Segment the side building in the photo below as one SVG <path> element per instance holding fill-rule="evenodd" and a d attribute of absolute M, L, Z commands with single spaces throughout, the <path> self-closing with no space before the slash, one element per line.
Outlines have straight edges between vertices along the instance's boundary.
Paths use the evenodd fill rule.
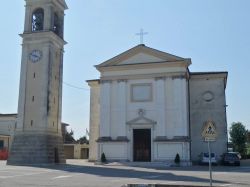
<path fill-rule="evenodd" d="M 2 158 L 1 155 L 7 153 L 7 156 L 11 148 L 11 147 L 15 132 L 17 123 L 17 114 L 0 114 L 0 160 L 2 159 L 6 160 L 6 157 Z M 89 145 L 85 143 L 76 143 L 68 144 L 65 140 L 65 135 L 67 131 L 66 127 L 70 125 L 66 123 L 61 122 L 61 128 L 64 145 L 64 150 L 65 158 L 68 159 L 88 159 Z"/>
<path fill-rule="evenodd" d="M 0 114 L 0 150 L 7 149 L 5 150 L 9 150 L 10 147 L 13 140 L 14 132 L 16 127 L 17 119 L 17 114 Z"/>

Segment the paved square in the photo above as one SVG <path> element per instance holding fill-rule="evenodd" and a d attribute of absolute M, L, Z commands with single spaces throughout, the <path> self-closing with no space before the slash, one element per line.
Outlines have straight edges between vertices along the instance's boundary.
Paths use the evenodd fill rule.
<path fill-rule="evenodd" d="M 67 160 L 67 165 L 60 165 L 41 167 L 7 166 L 5 161 L 0 161 L 0 187 L 32 187 L 36 186 L 43 187 L 86 187 L 120 187 L 126 184 L 167 184 L 178 185 L 182 184 L 201 185 L 209 185 L 209 174 L 207 170 L 207 166 L 199 166 L 187 167 L 173 168 L 165 166 L 159 167 L 144 167 L 133 165 L 124 165 L 116 163 L 105 165 L 96 165 L 83 160 Z M 241 186 L 250 186 L 250 167 L 246 166 L 236 167 L 226 167 L 219 166 L 213 167 L 214 173 L 213 171 L 214 186 L 230 186 L 234 187 Z"/>

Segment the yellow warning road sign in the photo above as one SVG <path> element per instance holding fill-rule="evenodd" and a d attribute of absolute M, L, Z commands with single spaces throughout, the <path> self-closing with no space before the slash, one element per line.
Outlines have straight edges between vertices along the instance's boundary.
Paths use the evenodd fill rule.
<path fill-rule="evenodd" d="M 203 128 L 202 135 L 202 136 L 205 140 L 206 141 L 215 141 L 216 137 L 217 137 L 217 133 L 215 125 L 213 121 L 206 121 Z"/>

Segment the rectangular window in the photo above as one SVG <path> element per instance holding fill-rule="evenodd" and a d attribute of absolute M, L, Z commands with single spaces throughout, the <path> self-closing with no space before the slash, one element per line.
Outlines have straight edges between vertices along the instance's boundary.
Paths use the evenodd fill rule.
<path fill-rule="evenodd" d="M 152 84 L 150 83 L 143 83 L 141 84 L 132 84 L 131 87 L 131 101 L 134 102 L 143 102 L 152 101 Z"/>
<path fill-rule="evenodd" d="M 0 140 L 0 150 L 4 148 L 4 141 L 2 140 Z"/>

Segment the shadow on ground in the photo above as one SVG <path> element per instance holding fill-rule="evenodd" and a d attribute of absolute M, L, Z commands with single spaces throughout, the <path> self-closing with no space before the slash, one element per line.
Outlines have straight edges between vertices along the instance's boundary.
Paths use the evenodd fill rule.
<path fill-rule="evenodd" d="M 173 168 L 169 167 L 164 169 L 165 168 L 160 168 L 160 170 L 154 170 L 142 171 L 137 168 L 133 167 L 126 167 L 122 168 L 117 166 L 103 165 L 86 165 L 62 164 L 61 165 L 57 165 L 35 166 L 28 166 L 30 167 L 39 168 L 43 168 L 55 170 L 63 171 L 71 173 L 81 173 L 93 175 L 102 177 L 125 178 L 134 178 L 146 180 L 169 181 L 177 182 L 178 181 L 183 181 L 183 183 L 188 182 L 197 182 L 209 184 L 209 179 L 205 179 L 200 177 L 194 176 L 178 175 L 173 173 L 172 171 L 191 171 L 196 172 L 207 171 L 207 166 L 181 167 L 177 167 Z M 217 166 L 216 171 L 230 172 L 228 169 L 233 167 L 223 167 Z M 228 183 L 228 181 L 218 180 L 213 180 L 213 183 L 222 184 Z M 151 170 L 155 168 L 150 167 Z M 158 167 L 154 169 L 159 169 Z M 245 183 L 241 185 L 246 185 Z"/>
<path fill-rule="evenodd" d="M 42 167 L 44 168 L 58 170 L 75 173 L 82 173 L 94 175 L 102 177 L 106 177 L 127 178 L 135 178 L 147 180 L 152 180 L 173 181 L 195 182 L 209 183 L 209 180 L 207 179 L 202 178 L 193 176 L 177 175 L 167 171 L 163 172 L 139 171 L 132 168 L 131 169 L 125 168 L 111 168 L 107 166 L 82 166 L 67 164 L 63 165 L 58 165 L 47 167 Z M 228 183 L 225 181 L 213 180 L 214 183 Z"/>

